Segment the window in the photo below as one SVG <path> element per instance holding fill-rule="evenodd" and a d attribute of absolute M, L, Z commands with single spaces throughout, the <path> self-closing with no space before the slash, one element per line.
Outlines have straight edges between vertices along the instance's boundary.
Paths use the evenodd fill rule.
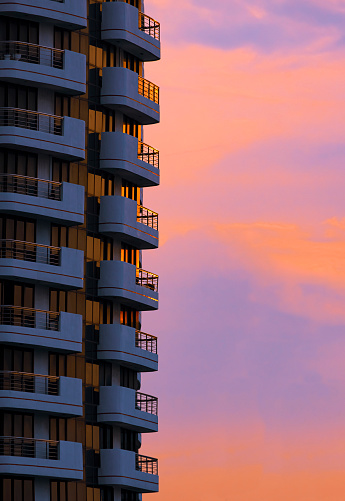
<path fill-rule="evenodd" d="M 0 283 L 0 305 L 9 305 L 20 306 L 28 308 L 34 308 L 34 286 L 24 285 L 9 281 L 3 279 Z"/>
<path fill-rule="evenodd" d="M 133 327 L 140 330 L 139 311 L 121 304 L 120 315 L 120 322 L 122 325 L 126 325 L 130 327 Z"/>
<path fill-rule="evenodd" d="M 124 115 L 123 118 L 123 133 L 125 133 L 133 136 L 138 138 L 140 141 L 141 137 L 141 125 L 135 120 Z"/>
<path fill-rule="evenodd" d="M 31 21 L 26 21 L 22 19 L 15 18 L 11 18 L 2 16 L 0 19 L 0 41 L 16 41 L 27 42 L 33 44 L 39 44 L 39 38 L 38 34 L 39 27 L 38 23 Z"/>
<path fill-rule="evenodd" d="M 123 59 L 123 67 L 135 72 L 142 76 L 142 63 L 138 58 L 131 54 L 127 52 L 124 52 Z"/>
<path fill-rule="evenodd" d="M 136 452 L 138 452 L 139 446 L 138 439 L 138 435 L 137 433 L 127 429 L 121 428 L 121 449 Z"/>
<path fill-rule="evenodd" d="M 9 216 L 0 216 L 0 239 L 21 240 L 19 241 L 35 242 L 36 238 L 36 221 L 22 218 L 18 218 Z"/>
<path fill-rule="evenodd" d="M 30 414 L 26 414 L 13 412 L 8 412 L 2 411 L 0 414 L 0 436 L 11 436 L 20 437 L 33 438 L 34 434 L 34 416 Z"/>
<path fill-rule="evenodd" d="M 37 155 L 29 153 L 11 150 L 9 149 L 0 149 L 0 173 L 15 174 L 37 178 Z"/>
<path fill-rule="evenodd" d="M 51 180 L 57 182 L 69 182 L 69 170 L 70 166 L 69 162 L 59 159 L 53 158 L 52 161 L 52 171 Z"/>
<path fill-rule="evenodd" d="M 34 371 L 33 351 L 2 346 L 0 348 L 0 370 L 33 373 Z"/>
<path fill-rule="evenodd" d="M 1 82 L 0 85 L 0 107 L 8 107 L 19 108 L 24 110 L 28 110 L 37 111 L 37 89 L 30 87 L 26 87 L 18 85 Z"/>
<path fill-rule="evenodd" d="M 100 448 L 103 449 L 112 449 L 113 447 L 113 426 L 109 425 L 100 425 Z"/>
<path fill-rule="evenodd" d="M 123 243 L 121 245 L 121 261 L 134 265 L 137 267 L 139 266 L 139 250 L 129 244 Z"/>
<path fill-rule="evenodd" d="M 34 501 L 34 480 L 29 478 L 11 477 L 2 477 L 0 480 L 0 499 L 7 501 Z"/>
<path fill-rule="evenodd" d="M 120 385 L 124 387 L 130 388 L 135 390 L 139 390 L 140 388 L 140 384 L 137 376 L 137 372 L 133 370 L 126 367 L 121 366 L 120 369 Z"/>
<path fill-rule="evenodd" d="M 54 46 L 56 49 L 67 50 L 71 50 L 71 32 L 55 26 L 54 29 Z"/>
<path fill-rule="evenodd" d="M 139 188 L 134 184 L 122 178 L 121 196 L 137 201 L 140 200 L 140 188 Z"/>
<path fill-rule="evenodd" d="M 139 501 L 139 494 L 133 491 L 128 490 L 124 489 L 121 489 L 121 501 Z"/>
<path fill-rule="evenodd" d="M 55 115 L 60 116 L 70 116 L 70 107 L 71 109 L 70 101 L 70 97 L 67 96 L 62 94 L 55 93 Z"/>

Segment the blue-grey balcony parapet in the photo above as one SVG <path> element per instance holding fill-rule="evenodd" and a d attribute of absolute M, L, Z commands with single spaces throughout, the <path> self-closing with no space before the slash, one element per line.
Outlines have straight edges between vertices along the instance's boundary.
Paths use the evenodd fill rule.
<path fill-rule="evenodd" d="M 82 315 L 63 312 L 55 312 L 9 305 L 0 305 L 0 343 L 33 347 L 39 347 L 43 349 L 57 351 L 67 353 L 82 352 Z"/>
<path fill-rule="evenodd" d="M 102 26 L 101 39 L 120 46 L 125 50 L 133 54 L 140 59 L 144 61 L 152 61 L 160 59 L 160 23 L 143 13 L 133 6 L 128 3 L 120 2 L 107 2 L 102 4 Z"/>
<path fill-rule="evenodd" d="M 87 5 L 85 0 L 66 0 L 62 1 L 46 0 L 32 0 L 29 2 L 24 2 L 21 0 L 0 0 L 0 14 L 4 14 L 33 20 L 37 22 L 46 22 L 63 27 L 70 30 L 82 29 L 87 27 Z"/>
<path fill-rule="evenodd" d="M 82 398 L 82 380 L 77 378 L 47 376 L 38 374 L 30 374 L 21 372 L 7 371 L 0 371 L 0 405 L 2 409 L 14 409 L 22 411 L 30 411 L 62 416 L 81 416 L 83 413 Z"/>
<path fill-rule="evenodd" d="M 144 143 L 140 142 L 137 138 L 122 132 L 103 132 L 101 136 L 100 161 L 100 168 L 111 172 L 125 178 L 141 187 L 154 186 L 158 185 L 160 180 L 159 161 L 159 151 L 152 147 Z"/>
<path fill-rule="evenodd" d="M 126 241 L 140 249 L 152 249 L 158 247 L 158 214 L 142 206 L 138 206 L 137 202 L 128 198 L 120 196 L 102 196 L 100 202 L 99 227 L 100 232 L 111 236 L 116 235 L 120 236 L 123 241 Z"/>
<path fill-rule="evenodd" d="M 79 289 L 83 287 L 84 260 L 84 255 L 83 251 L 64 247 L 58 248 L 34 243 L 8 239 L 2 239 L 0 242 L 0 278 L 10 278 L 24 282 L 45 284 L 67 290 L 70 289 Z"/>
<path fill-rule="evenodd" d="M 71 225 L 82 224 L 84 221 L 84 187 L 80 185 L 65 182 L 61 183 L 14 174 L 0 174 L 0 212 L 17 215 L 29 215 L 34 218 L 59 222 L 59 224 Z"/>
<path fill-rule="evenodd" d="M 2 436 L 0 439 L 0 475 L 18 475 L 38 477 L 46 477 L 54 479 L 79 480 L 83 480 L 83 456 L 81 443 L 62 441 L 58 442 L 46 440 L 22 437 L 8 436 Z"/>
<path fill-rule="evenodd" d="M 101 104 L 115 110 L 120 111 L 143 124 L 154 124 L 160 121 L 159 92 L 159 87 L 151 82 L 142 78 L 135 72 L 123 67 L 104 67 L 102 73 Z"/>
<path fill-rule="evenodd" d="M 85 122 L 81 120 L 69 117 L 63 117 L 27 110 L 5 107 L 7 108 L 0 108 L 0 146 L 13 147 L 25 150 L 53 155 L 68 160 L 80 160 L 85 158 Z"/>
<path fill-rule="evenodd" d="M 97 412 L 98 414 L 98 422 L 122 426 L 135 430 L 140 433 L 147 432 L 154 432 L 158 431 L 158 398 L 138 392 L 133 389 L 115 385 L 113 386 L 100 386 L 99 404 Z"/>
<path fill-rule="evenodd" d="M 28 85 L 29 82 L 33 86 L 49 88 L 56 91 L 72 95 L 84 94 L 86 91 L 86 56 L 82 54 L 66 50 L 62 50 L 28 43 L 19 41 L 0 41 L 0 80 L 20 84 Z"/>
<path fill-rule="evenodd" d="M 98 475 L 99 484 L 103 485 L 118 486 L 135 490 L 145 493 L 154 492 L 158 492 L 159 483 L 158 470 L 158 459 L 141 455 L 134 452 L 120 449 L 101 449 L 100 453 L 101 467 L 99 468 Z"/>
<path fill-rule="evenodd" d="M 137 269 L 135 265 L 120 261 L 102 261 L 100 265 L 100 277 L 98 287 L 98 295 L 102 297 L 116 298 L 124 303 L 140 310 L 154 310 L 158 309 L 158 276 L 152 273 L 141 269 Z"/>
<path fill-rule="evenodd" d="M 151 335 L 137 330 L 129 326 L 118 324 L 100 324 L 99 341 L 97 355 L 98 359 L 118 363 L 122 365 L 127 366 L 139 372 L 154 371 L 158 371 L 157 337 Z"/>

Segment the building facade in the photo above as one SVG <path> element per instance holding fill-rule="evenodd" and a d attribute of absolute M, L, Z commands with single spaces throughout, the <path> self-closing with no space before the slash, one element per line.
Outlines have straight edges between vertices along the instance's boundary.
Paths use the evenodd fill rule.
<path fill-rule="evenodd" d="M 0 0 L 0 392 L 0 499 L 7 501 L 140 501 L 143 493 L 158 492 L 158 460 L 142 454 L 140 449 L 145 434 L 158 430 L 157 398 L 141 391 L 141 373 L 158 369 L 157 338 L 142 329 L 142 311 L 158 309 L 158 275 L 143 268 L 143 250 L 158 247 L 158 214 L 143 205 L 144 188 L 159 185 L 159 152 L 144 142 L 143 126 L 158 123 L 160 114 L 158 87 L 144 78 L 144 63 L 160 59 L 160 24 L 144 13 L 143 0 L 110 1 L 90 0 Z"/>

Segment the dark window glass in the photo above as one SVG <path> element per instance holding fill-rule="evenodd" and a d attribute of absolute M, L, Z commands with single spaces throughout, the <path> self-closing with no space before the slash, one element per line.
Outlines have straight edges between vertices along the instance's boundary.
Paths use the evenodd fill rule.
<path fill-rule="evenodd" d="M 0 304 L 4 305 L 8 305 L 21 306 L 28 308 L 34 308 L 34 286 L 16 284 L 15 282 L 8 281 L 3 279 L 0 283 Z"/>
<path fill-rule="evenodd" d="M 133 370 L 126 367 L 121 366 L 120 369 L 120 384 L 121 386 L 133 389 L 138 390 L 140 389 L 140 385 L 139 381 L 137 377 L 137 372 Z"/>
<path fill-rule="evenodd" d="M 9 40 L 14 41 L 28 42 L 32 44 L 39 44 L 39 39 L 38 34 L 39 27 L 38 23 L 31 21 L 27 21 L 23 19 L 0 16 L 0 27 L 1 41 Z"/>
<path fill-rule="evenodd" d="M 8 149 L 0 149 L 0 174 L 15 174 L 37 178 L 37 155 L 29 153 L 19 151 L 15 151 Z"/>
<path fill-rule="evenodd" d="M 20 437 L 33 438 L 34 430 L 34 416 L 30 414 L 26 414 L 13 412 L 0 411 L 0 436 L 13 436 Z"/>
<path fill-rule="evenodd" d="M 22 372 L 33 373 L 34 368 L 33 355 L 33 351 L 16 348 L 1 346 L 0 349 L 0 370 Z"/>
<path fill-rule="evenodd" d="M 0 107 L 10 107 L 23 109 L 28 110 L 37 111 L 37 89 L 30 87 L 25 87 L 18 85 L 12 84 L 8 84 L 4 82 L 0 82 Z"/>
<path fill-rule="evenodd" d="M 125 429 L 121 428 L 121 449 L 127 450 L 129 451 L 138 452 L 139 446 L 138 439 L 138 435 L 137 433 L 130 430 Z"/>
<path fill-rule="evenodd" d="M 4 501 L 34 501 L 34 480 L 29 478 L 13 477 L 2 477 L 0 480 L 0 499 Z"/>

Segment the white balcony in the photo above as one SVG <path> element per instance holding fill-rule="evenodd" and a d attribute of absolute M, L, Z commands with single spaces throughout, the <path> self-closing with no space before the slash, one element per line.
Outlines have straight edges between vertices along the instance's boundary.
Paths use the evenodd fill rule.
<path fill-rule="evenodd" d="M 139 492 L 147 493 L 152 492 L 158 492 L 159 485 L 158 468 L 158 460 L 154 458 L 143 456 L 130 451 L 119 449 L 101 449 L 100 454 L 101 466 L 99 469 L 98 478 L 99 484 L 103 485 L 118 486 L 135 490 Z"/>
<path fill-rule="evenodd" d="M 159 122 L 160 118 L 159 95 L 159 88 L 151 82 L 142 78 L 135 72 L 123 67 L 107 67 L 103 69 L 101 96 L 101 104 L 112 109 L 122 112 L 143 124 L 153 124 Z"/>
<path fill-rule="evenodd" d="M 18 17 L 40 22 L 45 22 L 64 27 L 66 29 L 73 30 L 82 29 L 87 27 L 87 8 L 85 0 L 30 0 L 30 2 L 24 2 L 21 0 L 0 0 L 0 14 L 9 15 L 13 17 Z"/>
<path fill-rule="evenodd" d="M 86 91 L 86 55 L 66 50 L 61 50 L 18 41 L 0 41 L 0 80 L 12 83 L 26 85 L 30 84 L 36 87 L 42 87 L 51 89 L 57 92 L 73 95 L 84 94 Z"/>
<path fill-rule="evenodd" d="M 157 337 L 138 331 L 134 328 L 119 324 L 100 324 L 98 351 L 98 359 L 117 363 L 131 368 L 139 372 L 154 371 L 158 371 Z"/>
<path fill-rule="evenodd" d="M 117 235 L 123 240 L 140 249 L 152 249 L 158 247 L 158 214 L 137 204 L 137 202 L 128 198 L 120 196 L 102 196 L 100 202 L 99 227 L 99 232 L 112 236 Z"/>
<path fill-rule="evenodd" d="M 142 13 L 136 8 L 127 3 L 121 2 L 107 2 L 102 5 L 102 39 L 121 47 L 125 50 L 133 54 L 140 59 L 144 61 L 152 61 L 160 59 L 160 25 L 157 21 Z"/>
<path fill-rule="evenodd" d="M 0 475 L 14 475 L 38 477 L 44 477 L 53 479 L 70 480 L 83 480 L 83 456 L 81 443 L 63 441 L 57 442 L 19 437 L 8 437 L 0 437 Z"/>
<path fill-rule="evenodd" d="M 29 216 L 38 219 L 44 219 L 66 225 L 71 225 L 82 224 L 84 221 L 84 187 L 79 185 L 65 182 L 59 183 L 46 180 L 11 174 L 0 174 L 0 212 L 23 216 Z"/>
<path fill-rule="evenodd" d="M 24 412 L 28 411 L 53 415 L 69 417 L 74 416 L 80 416 L 83 414 L 82 395 L 82 380 L 68 377 L 56 377 L 9 371 L 0 371 L 0 405 L 2 409 L 14 409 Z"/>
<path fill-rule="evenodd" d="M 159 152 L 154 148 L 139 141 L 136 137 L 120 132 L 103 132 L 101 136 L 100 161 L 100 168 L 121 176 L 136 184 L 140 187 L 155 186 L 159 184 L 160 177 L 159 164 Z"/>
<path fill-rule="evenodd" d="M 120 386 L 100 386 L 99 404 L 97 412 L 98 416 L 98 422 L 122 426 L 136 431 L 140 433 L 150 432 L 154 432 L 158 431 L 158 401 L 156 397 L 137 392 L 133 389 Z"/>
<path fill-rule="evenodd" d="M 0 308 L 0 343 L 37 348 L 56 351 L 68 354 L 82 351 L 82 315 L 63 312 L 53 312 L 21 307 L 2 305 Z"/>
<path fill-rule="evenodd" d="M 154 310 L 158 309 L 158 276 L 152 273 L 140 269 L 136 269 L 135 265 L 120 261 L 102 261 L 100 265 L 100 277 L 98 287 L 98 295 L 102 297 L 115 298 L 122 302 L 140 310 Z"/>
<path fill-rule="evenodd" d="M 44 284 L 67 290 L 72 289 L 79 289 L 83 287 L 84 260 L 83 251 L 65 247 L 59 248 L 27 242 L 6 239 L 8 240 L 0 240 L 0 278 L 9 278 L 24 282 Z"/>
<path fill-rule="evenodd" d="M 0 108 L 0 146 L 48 154 L 71 161 L 85 159 L 85 122 L 81 120 L 68 117 L 62 117 L 51 115 L 29 110 L 25 110 L 14 108 Z"/>

